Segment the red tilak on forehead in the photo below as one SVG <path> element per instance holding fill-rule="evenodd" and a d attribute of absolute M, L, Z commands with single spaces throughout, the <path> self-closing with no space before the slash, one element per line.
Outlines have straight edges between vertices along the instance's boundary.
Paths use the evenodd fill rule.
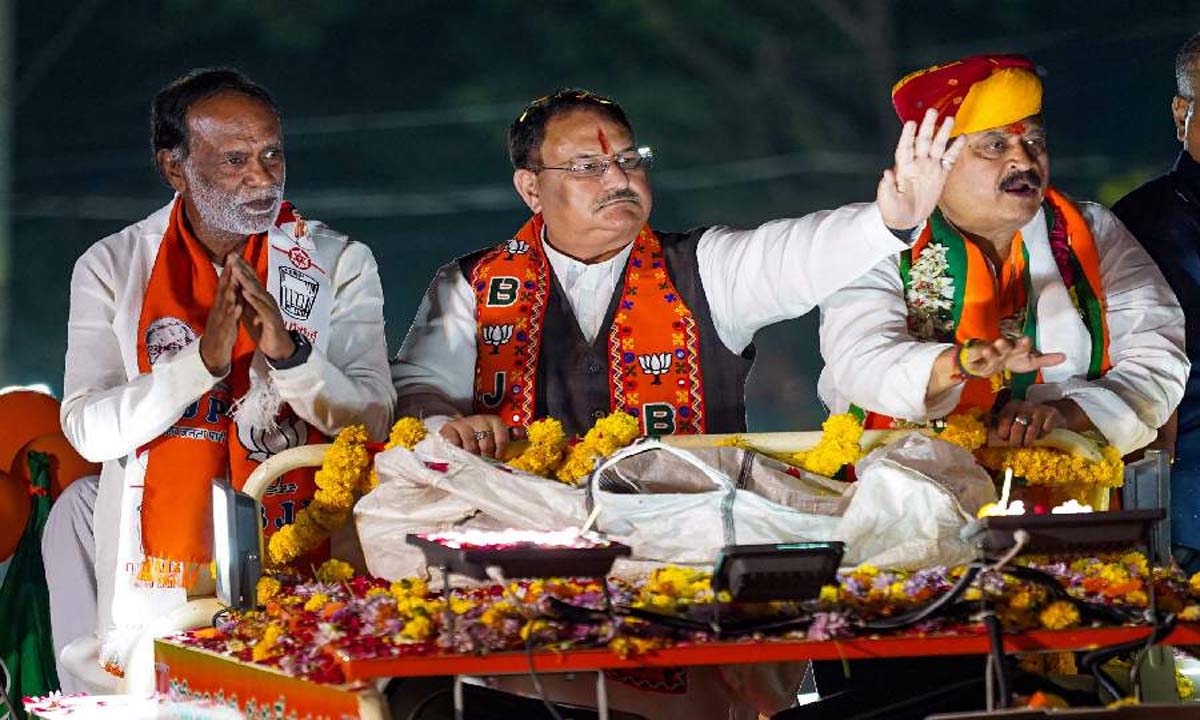
<path fill-rule="evenodd" d="M 1027 129 L 1027 125 L 1022 121 L 1018 121 L 1008 125 L 1005 129 L 1005 131 L 1012 134 L 1023 135 Z"/>
<path fill-rule="evenodd" d="M 611 145 L 603 129 L 603 128 L 598 128 L 597 133 L 597 137 L 601 147 L 602 152 L 607 155 L 612 153 Z"/>

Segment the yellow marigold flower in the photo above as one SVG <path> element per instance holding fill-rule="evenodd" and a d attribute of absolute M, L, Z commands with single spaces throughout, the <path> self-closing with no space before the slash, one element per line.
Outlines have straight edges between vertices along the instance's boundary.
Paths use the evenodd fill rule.
<path fill-rule="evenodd" d="M 339 432 L 335 439 L 335 443 L 344 445 L 357 444 L 361 445 L 368 441 L 368 434 L 364 425 L 353 425 L 344 428 Z"/>
<path fill-rule="evenodd" d="M 527 437 L 530 443 L 544 445 L 556 445 L 565 444 L 567 439 L 561 422 L 554 418 L 548 417 L 531 423 L 527 430 Z"/>
<path fill-rule="evenodd" d="M 945 428 L 936 436 L 940 439 L 949 442 L 972 452 L 984 445 L 987 439 L 987 428 L 981 419 L 982 409 L 973 408 L 961 413 L 953 414 L 947 418 Z"/>
<path fill-rule="evenodd" d="M 450 600 L 450 609 L 453 614 L 458 615 L 464 614 L 475 607 L 475 603 L 464 598 L 459 597 L 455 597 Z"/>
<path fill-rule="evenodd" d="M 398 598 L 405 597 L 414 596 L 422 598 L 428 595 L 428 587 L 427 583 L 424 579 L 416 577 L 411 577 L 392 582 L 389 589 L 392 594 Z"/>
<path fill-rule="evenodd" d="M 1094 564 L 1090 558 L 1082 558 L 1076 560 L 1071 563 L 1070 568 L 1072 572 L 1089 572 Z"/>
<path fill-rule="evenodd" d="M 396 447 L 402 447 L 412 450 L 415 445 L 426 437 L 426 430 L 424 425 L 419 419 L 412 417 L 402 417 L 396 421 L 390 432 L 388 441 L 385 447 L 389 449 Z"/>
<path fill-rule="evenodd" d="M 354 576 L 354 568 L 349 563 L 335 559 L 331 559 L 326 561 L 317 569 L 316 574 L 317 579 L 324 583 L 330 584 L 334 584 L 346 581 Z"/>
<path fill-rule="evenodd" d="M 262 636 L 254 646 L 252 652 L 252 660 L 258 662 L 262 661 L 279 654 L 278 641 L 284 634 L 283 627 L 272 623 L 267 626 Z"/>
<path fill-rule="evenodd" d="M 819 600 L 820 602 L 830 604 L 837 604 L 839 597 L 839 587 L 834 585 L 825 585 L 820 588 Z"/>
<path fill-rule="evenodd" d="M 275 578 L 270 576 L 261 576 L 256 587 L 256 595 L 258 604 L 266 604 L 276 597 L 281 590 L 282 586 L 280 582 Z"/>
<path fill-rule="evenodd" d="M 316 547 L 328 537 L 329 533 L 346 522 L 358 494 L 370 488 L 373 481 L 369 454 L 365 447 L 368 437 L 365 427 L 360 425 L 343 428 L 327 452 L 321 468 L 313 478 L 318 488 L 310 505 L 298 513 L 294 522 L 282 528 L 274 534 L 268 544 L 268 555 L 272 563 L 278 565 L 287 564 Z"/>
<path fill-rule="evenodd" d="M 596 460 L 610 455 L 629 444 L 640 435 L 640 426 L 637 419 L 626 413 L 618 411 L 600 419 L 586 434 L 581 441 L 569 449 L 567 460 L 556 474 L 557 479 L 565 483 L 574 484 L 591 472 Z"/>
<path fill-rule="evenodd" d="M 1177 692 L 1181 700 L 1188 700 L 1193 697 L 1195 689 L 1193 681 L 1185 675 L 1183 675 L 1177 667 L 1175 673 Z"/>
<path fill-rule="evenodd" d="M 373 587 L 366 591 L 365 597 L 369 598 L 386 595 L 391 595 L 388 589 L 380 587 Z"/>
<path fill-rule="evenodd" d="M 609 648 L 617 655 L 623 659 L 641 654 L 653 649 L 659 645 L 659 641 L 649 638 L 622 636 L 616 636 L 609 644 Z"/>
<path fill-rule="evenodd" d="M 1099 577 L 1111 583 L 1123 582 L 1131 579 L 1128 572 L 1123 566 L 1112 564 L 1104 564 L 1098 573 Z"/>
<path fill-rule="evenodd" d="M 480 622 L 488 627 L 496 627 L 512 613 L 513 607 L 511 604 L 505 601 L 499 601 L 489 606 L 480 617 Z"/>
<path fill-rule="evenodd" d="M 640 425 L 636 418 L 624 412 L 614 412 L 607 416 L 598 420 L 594 428 L 599 434 L 611 440 L 615 445 L 615 449 L 626 446 L 641 435 Z"/>
<path fill-rule="evenodd" d="M 1200 571 L 1190 577 L 1188 584 L 1190 593 L 1194 596 L 1200 596 Z"/>
<path fill-rule="evenodd" d="M 1182 609 L 1179 613 L 1178 616 L 1181 621 L 1188 622 L 1195 622 L 1200 621 L 1200 606 L 1193 604 L 1191 604 Z"/>
<path fill-rule="evenodd" d="M 1120 563 L 1135 572 L 1141 575 L 1147 575 L 1149 571 L 1148 561 L 1143 553 L 1135 551 L 1130 551 L 1121 556 Z"/>
<path fill-rule="evenodd" d="M 432 634 L 434 629 L 434 625 L 429 616 L 419 615 L 406 622 L 401 632 L 402 635 L 411 639 L 420 641 L 428 639 Z"/>
<path fill-rule="evenodd" d="M 522 640 L 527 640 L 531 634 L 535 634 L 549 626 L 549 622 L 542 620 L 530 620 L 523 625 L 520 632 L 520 636 Z"/>
<path fill-rule="evenodd" d="M 1013 595 L 1008 603 L 1010 607 L 1017 610 L 1025 610 L 1030 608 L 1033 603 L 1033 599 L 1030 593 L 1025 590 L 1021 590 Z"/>
<path fill-rule="evenodd" d="M 293 525 L 286 525 L 275 532 L 268 541 L 268 552 L 272 565 L 286 565 L 299 556 L 300 552 L 294 537 L 295 530 Z"/>
<path fill-rule="evenodd" d="M 880 571 L 877 567 L 869 564 L 862 564 L 854 568 L 853 573 L 856 575 L 861 575 L 867 578 L 872 578 L 878 575 Z"/>
<path fill-rule="evenodd" d="M 1146 592 L 1142 590 L 1134 590 L 1124 595 L 1124 599 L 1127 604 L 1138 606 L 1148 606 L 1148 596 Z"/>
<path fill-rule="evenodd" d="M 304 606 L 304 611 L 314 612 L 320 610 L 327 603 L 329 599 L 327 595 L 323 593 L 314 593 L 306 602 Z"/>
<path fill-rule="evenodd" d="M 1119 487 L 1124 483 L 1124 467 L 1119 452 L 1111 446 L 1101 447 L 1102 460 L 1094 462 L 1051 448 L 1036 447 L 1018 448 L 982 447 L 976 453 L 977 460 L 985 467 L 996 472 L 1001 472 L 1007 467 L 1012 467 L 1014 475 L 1024 479 L 1029 485 L 1046 485 L 1073 486 L 1073 495 L 1079 495 L 1086 499 L 1090 486 Z"/>
<path fill-rule="evenodd" d="M 982 599 L 983 595 L 981 589 L 973 586 L 967 588 L 964 592 L 963 599 L 967 601 L 977 601 Z"/>
<path fill-rule="evenodd" d="M 862 454 L 860 443 L 863 429 L 857 418 L 849 413 L 830 415 L 822 424 L 822 436 L 817 445 L 806 451 L 796 453 L 781 458 L 790 464 L 797 465 L 810 472 L 828 477 L 833 476 L 844 466 L 858 460 Z"/>
<path fill-rule="evenodd" d="M 1039 620 L 1043 627 L 1053 630 L 1068 628 L 1078 624 L 1080 617 L 1078 610 L 1071 602 L 1059 600 L 1050 604 L 1039 613 Z"/>
<path fill-rule="evenodd" d="M 541 477 L 553 478 L 556 471 L 562 464 L 566 443 L 565 438 L 559 441 L 533 443 L 518 456 L 507 462 L 510 466 Z"/>

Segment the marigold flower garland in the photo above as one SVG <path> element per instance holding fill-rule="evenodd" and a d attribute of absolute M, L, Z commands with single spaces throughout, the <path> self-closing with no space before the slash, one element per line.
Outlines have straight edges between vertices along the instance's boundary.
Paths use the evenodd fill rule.
<path fill-rule="evenodd" d="M 949 442 L 965 449 L 970 452 L 974 452 L 985 445 L 987 440 L 987 429 L 982 419 L 982 410 L 973 408 L 961 413 L 954 414 L 946 418 L 940 429 L 935 426 L 936 438 Z"/>
<path fill-rule="evenodd" d="M 630 444 L 641 435 L 641 429 L 637 419 L 626 413 L 618 411 L 598 420 L 579 442 L 569 445 L 560 420 L 548 418 L 531 423 L 527 432 L 529 447 L 518 456 L 506 463 L 512 467 L 537 475 L 558 480 L 566 484 L 576 484 L 590 473 L 597 459 L 605 457 Z"/>
<path fill-rule="evenodd" d="M 1101 461 L 1092 461 L 1050 448 L 1033 447 L 1029 448 L 980 448 L 975 454 L 981 465 L 994 472 L 1003 472 L 1005 468 L 1011 467 L 1015 476 L 1023 479 L 1027 485 L 1056 486 L 1079 502 L 1088 502 L 1093 487 L 1120 487 L 1124 481 L 1124 466 L 1119 451 L 1111 446 L 1104 446 L 1099 449 L 1103 457 Z"/>
<path fill-rule="evenodd" d="M 268 558 L 273 565 L 286 565 L 316 548 L 335 530 L 345 523 L 357 498 L 375 487 L 378 481 L 371 464 L 372 456 L 367 447 L 368 436 L 365 427 L 356 424 L 340 431 L 326 454 L 321 468 L 315 475 L 317 490 L 310 504 L 298 512 L 294 522 L 282 527 L 272 535 L 268 543 Z M 401 445 L 410 448 L 426 436 L 423 424 L 416 418 L 406 417 L 398 420 L 392 428 L 386 449 Z"/>
<path fill-rule="evenodd" d="M 599 420 L 586 434 L 580 442 L 571 447 L 565 463 L 557 470 L 556 478 L 567 484 L 575 484 L 590 473 L 597 459 L 606 457 L 631 443 L 640 436 L 640 426 L 636 418 L 624 412 L 615 412 Z"/>
<path fill-rule="evenodd" d="M 367 481 L 370 456 L 365 446 L 367 435 L 364 426 L 350 426 L 339 432 L 332 446 L 326 453 L 321 469 L 316 473 L 315 482 L 318 488 L 310 504 L 298 513 L 294 522 L 281 528 L 271 536 L 268 545 L 268 554 L 272 564 L 285 565 L 314 549 L 344 523 L 355 500 L 356 491 Z"/>
<path fill-rule="evenodd" d="M 822 476 L 833 477 L 846 465 L 852 464 L 862 457 L 863 451 L 860 443 L 863 435 L 863 429 L 859 419 L 849 412 L 829 416 L 822 424 L 822 436 L 816 445 L 808 450 L 791 453 L 765 453 L 785 463 Z M 741 435 L 735 435 L 721 445 L 754 449 Z"/>
<path fill-rule="evenodd" d="M 547 418 L 533 422 L 527 429 L 528 448 L 517 457 L 511 460 L 506 464 L 529 473 L 545 477 L 552 477 L 563 461 L 564 453 L 568 442 L 560 420 L 552 418 Z"/>
<path fill-rule="evenodd" d="M 817 445 L 809 450 L 795 453 L 785 460 L 791 464 L 799 466 L 810 472 L 832 478 L 843 466 L 856 462 L 863 455 L 860 443 L 863 433 L 862 425 L 856 417 L 849 413 L 830 415 L 822 424 L 823 435 Z"/>
<path fill-rule="evenodd" d="M 1054 486 L 1062 490 L 1063 494 L 1084 503 L 1091 502 L 1094 487 L 1120 487 L 1124 481 L 1124 465 L 1119 452 L 1112 446 L 1101 446 L 1102 461 L 1091 461 L 1054 448 L 1044 447 L 1013 448 L 1003 447 L 986 447 L 987 429 L 980 410 L 973 409 L 947 417 L 940 429 L 935 427 L 939 439 L 955 444 L 973 453 L 980 465 L 998 475 L 1011 466 L 1014 476 L 1022 479 L 1026 485 Z"/>

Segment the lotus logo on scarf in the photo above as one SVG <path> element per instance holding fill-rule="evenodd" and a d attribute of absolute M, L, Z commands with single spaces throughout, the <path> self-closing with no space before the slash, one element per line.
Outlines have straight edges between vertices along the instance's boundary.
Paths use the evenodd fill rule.
<path fill-rule="evenodd" d="M 178 318 L 167 316 L 154 321 L 147 327 L 145 340 L 148 362 L 153 366 L 160 359 L 167 359 L 196 340 L 197 335 L 189 325 Z"/>
<path fill-rule="evenodd" d="M 307 437 L 307 424 L 297 416 L 292 415 L 281 420 L 275 429 L 253 427 L 248 424 L 238 423 L 237 430 L 239 441 L 249 451 L 248 458 L 255 462 L 262 462 L 279 452 L 305 444 Z"/>
<path fill-rule="evenodd" d="M 516 255 L 520 255 L 528 253 L 529 247 L 528 243 L 516 238 L 512 238 L 506 242 L 506 250 L 509 254 L 507 259 L 511 259 Z"/>
<path fill-rule="evenodd" d="M 508 343 L 511 339 L 515 325 L 509 324 L 501 325 L 485 325 L 482 329 L 483 340 L 485 344 L 492 346 L 492 354 L 498 354 L 500 346 Z"/>
<path fill-rule="evenodd" d="M 297 320 L 305 320 L 309 318 L 319 290 L 319 282 L 299 271 L 292 268 L 279 267 L 280 299 L 280 309 L 289 316 Z"/>
<path fill-rule="evenodd" d="M 637 358 L 643 372 L 650 375 L 654 378 L 651 384 L 657 385 L 661 384 L 661 375 L 666 374 L 670 369 L 672 361 L 672 354 L 669 352 L 657 353 L 639 355 Z"/>

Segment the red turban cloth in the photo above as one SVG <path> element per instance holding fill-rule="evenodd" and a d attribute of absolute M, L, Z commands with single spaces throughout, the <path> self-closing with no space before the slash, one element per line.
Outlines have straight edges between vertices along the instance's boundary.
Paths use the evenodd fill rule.
<path fill-rule="evenodd" d="M 901 120 L 920 122 L 928 108 L 936 109 L 940 119 L 955 117 L 952 137 L 1004 126 L 1041 112 L 1042 86 L 1032 61 L 1022 55 L 978 55 L 911 73 L 900 80 L 892 89 L 893 106 Z"/>

